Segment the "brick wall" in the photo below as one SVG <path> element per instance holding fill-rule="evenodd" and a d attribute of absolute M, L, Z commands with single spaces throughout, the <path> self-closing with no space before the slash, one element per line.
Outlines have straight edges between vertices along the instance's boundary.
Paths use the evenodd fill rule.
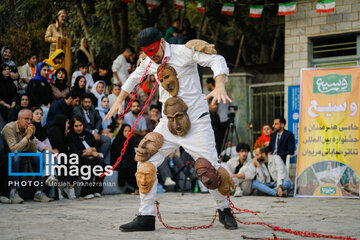
<path fill-rule="evenodd" d="M 311 60 L 310 43 L 309 38 L 316 36 L 323 36 L 342 33 L 360 31 L 360 0 L 336 0 L 335 12 L 329 13 L 316 13 L 316 2 L 301 3 L 297 4 L 296 13 L 285 17 L 285 60 L 284 64 L 285 98 L 285 111 L 284 115 L 287 119 L 288 105 L 288 99 L 287 87 L 291 85 L 296 85 L 300 84 L 300 69 L 302 68 L 311 67 L 310 58 Z"/>

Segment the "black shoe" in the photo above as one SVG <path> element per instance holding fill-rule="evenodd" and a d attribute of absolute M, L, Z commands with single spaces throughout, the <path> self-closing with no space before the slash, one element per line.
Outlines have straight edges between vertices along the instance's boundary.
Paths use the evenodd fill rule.
<path fill-rule="evenodd" d="M 125 224 L 122 225 L 118 228 L 123 232 L 144 231 L 154 231 L 155 229 L 155 216 L 147 215 L 138 215 L 132 222 Z"/>
<path fill-rule="evenodd" d="M 219 208 L 218 210 L 219 214 L 219 219 L 220 223 L 224 224 L 224 227 L 227 229 L 232 230 L 237 229 L 237 223 L 232 213 L 230 208 L 225 208 L 222 212 Z"/>

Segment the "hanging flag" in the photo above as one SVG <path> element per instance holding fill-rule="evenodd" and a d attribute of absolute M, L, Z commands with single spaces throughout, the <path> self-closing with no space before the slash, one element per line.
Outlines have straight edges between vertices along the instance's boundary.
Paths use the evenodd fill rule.
<path fill-rule="evenodd" d="M 133 3 L 133 0 L 122 0 L 122 2 L 127 3 Z"/>
<path fill-rule="evenodd" d="M 149 7 L 153 8 L 157 8 L 160 4 L 160 0 L 146 0 L 146 5 Z"/>
<path fill-rule="evenodd" d="M 250 10 L 249 17 L 258 18 L 260 18 L 263 10 L 264 8 L 264 6 L 262 5 L 250 5 Z"/>
<path fill-rule="evenodd" d="M 324 13 L 333 12 L 335 9 L 335 0 L 319 0 L 321 1 L 317 1 L 316 6 L 316 12 L 319 13 Z"/>
<path fill-rule="evenodd" d="M 295 12 L 296 6 L 296 2 L 288 2 L 290 3 L 279 4 L 278 13 L 279 16 L 286 15 L 294 14 Z"/>
<path fill-rule="evenodd" d="M 235 6 L 235 4 L 228 3 L 224 3 L 221 10 L 221 14 L 228 15 L 233 15 Z"/>
<path fill-rule="evenodd" d="M 200 12 L 206 12 L 206 10 L 204 6 L 203 1 L 199 1 L 197 5 L 197 10 Z"/>
<path fill-rule="evenodd" d="M 180 9 L 182 9 L 184 6 L 184 0 L 175 0 L 174 7 Z"/>

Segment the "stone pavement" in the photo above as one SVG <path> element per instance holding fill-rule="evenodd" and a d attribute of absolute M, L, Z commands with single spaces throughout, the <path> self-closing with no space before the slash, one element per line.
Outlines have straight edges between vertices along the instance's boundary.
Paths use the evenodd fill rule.
<path fill-rule="evenodd" d="M 137 212 L 139 201 L 138 196 L 122 195 L 107 195 L 100 198 L 89 200 L 65 200 L 48 203 L 40 203 L 28 201 L 20 205 L 0 204 L 0 239 L 74 239 L 78 240 L 87 239 L 176 239 L 241 239 L 242 234 L 248 237 L 267 238 L 272 238 L 272 230 L 263 226 L 249 226 L 239 224 L 239 229 L 230 231 L 225 229 L 217 219 L 213 227 L 209 229 L 195 230 L 168 230 L 157 220 L 155 232 L 146 232 L 123 233 L 118 230 L 119 225 L 132 220 Z M 265 222 L 275 225 L 296 230 L 315 232 L 326 234 L 349 236 L 360 239 L 360 215 L 359 199 L 298 198 L 285 198 L 250 196 L 238 198 L 231 197 L 235 206 L 261 212 L 261 215 Z M 166 223 L 172 226 L 179 226 L 184 225 L 188 226 L 209 224 L 214 213 L 213 202 L 209 194 L 199 194 L 187 193 L 183 196 L 179 193 L 165 193 L 158 195 L 162 217 Z M 244 221 L 259 221 L 259 218 L 248 213 L 238 213 L 237 217 Z M 274 232 L 278 238 L 295 239 L 312 239 L 298 237 L 288 233 Z"/>

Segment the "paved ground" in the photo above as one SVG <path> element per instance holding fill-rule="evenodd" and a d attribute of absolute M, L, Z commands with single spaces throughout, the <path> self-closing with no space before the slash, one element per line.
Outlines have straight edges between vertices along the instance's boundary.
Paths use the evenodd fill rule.
<path fill-rule="evenodd" d="M 137 210 L 139 201 L 137 196 L 122 195 L 108 195 L 98 199 L 88 200 L 65 200 L 48 203 L 40 203 L 28 201 L 20 205 L 0 205 L 0 239 L 74 239 L 78 240 L 87 239 L 180 239 L 241 239 L 242 234 L 248 237 L 267 238 L 272 237 L 272 232 L 269 228 L 261 226 L 248 226 L 239 224 L 238 230 L 229 231 L 224 229 L 217 219 L 212 228 L 201 230 L 168 230 L 157 221 L 155 232 L 122 233 L 118 229 L 119 225 L 132 220 Z M 303 231 L 317 232 L 327 234 L 350 236 L 360 239 L 360 214 L 359 199 L 294 198 L 288 198 L 284 199 L 269 197 L 249 196 L 251 197 L 232 198 L 235 205 L 240 208 L 246 208 L 260 212 L 264 221 L 271 224 Z M 214 213 L 213 202 L 209 194 L 193 194 L 187 193 L 183 196 L 179 193 L 167 193 L 158 195 L 162 217 L 166 223 L 172 226 L 184 225 L 188 226 L 209 224 Z M 260 221 L 257 217 L 247 213 L 238 213 L 237 217 L 244 221 Z M 303 239 L 290 234 L 275 232 L 277 238 L 296 239 Z"/>

